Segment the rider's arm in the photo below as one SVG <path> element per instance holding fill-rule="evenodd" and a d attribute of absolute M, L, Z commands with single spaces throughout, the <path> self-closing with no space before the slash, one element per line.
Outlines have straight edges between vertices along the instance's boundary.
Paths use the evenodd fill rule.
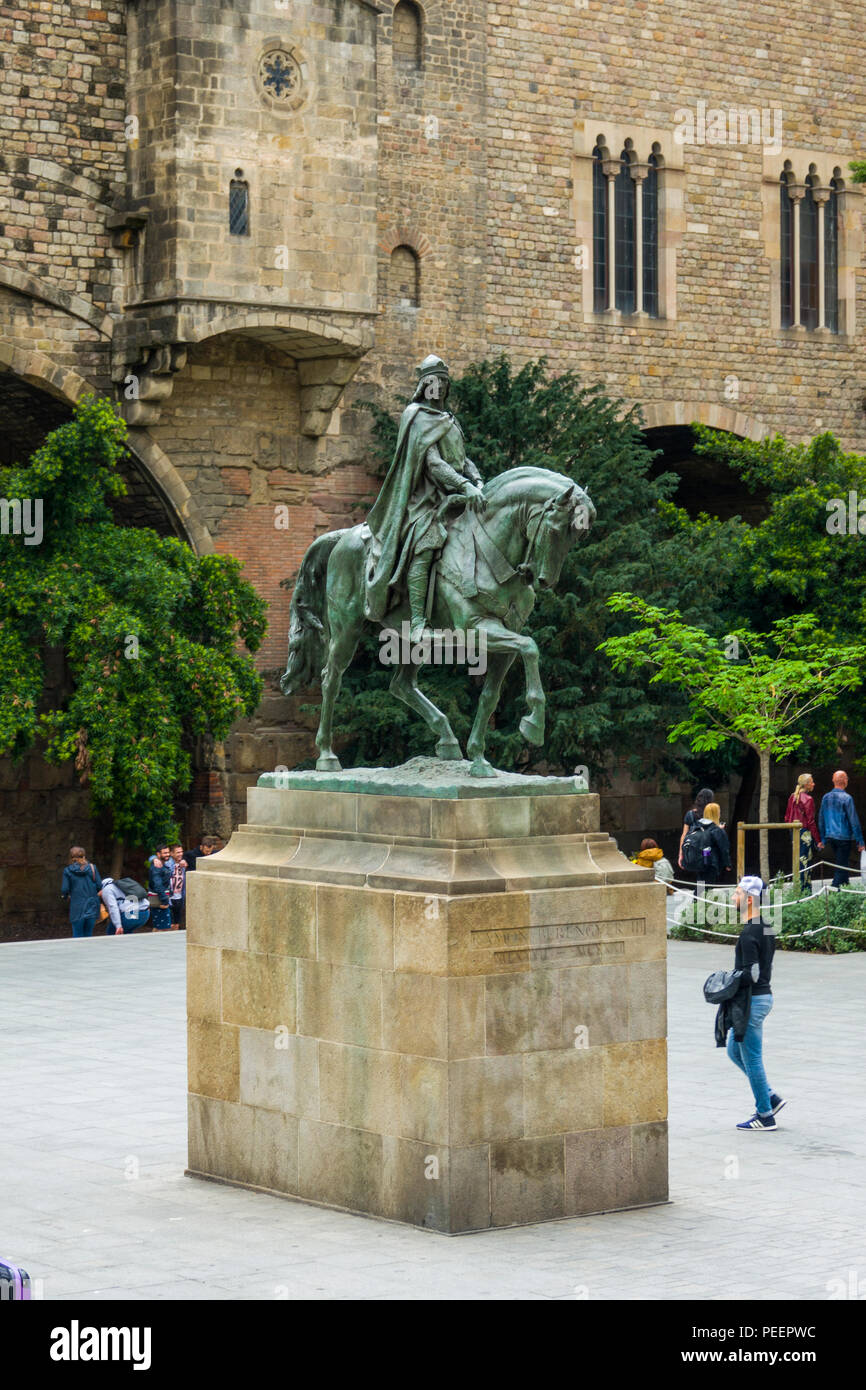
<path fill-rule="evenodd" d="M 475 491 L 475 486 L 468 477 L 461 475 L 444 460 L 435 444 L 429 447 L 425 457 L 425 461 L 428 473 L 441 491 L 446 494 L 456 494 L 464 496 L 471 496 Z"/>
<path fill-rule="evenodd" d="M 465 477 L 469 478 L 472 483 L 479 487 L 483 485 L 483 478 L 474 462 L 467 457 L 464 461 L 463 472 Z"/>

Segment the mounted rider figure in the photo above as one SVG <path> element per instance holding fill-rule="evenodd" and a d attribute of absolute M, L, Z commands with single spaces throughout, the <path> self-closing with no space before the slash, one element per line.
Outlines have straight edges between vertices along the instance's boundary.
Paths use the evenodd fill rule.
<path fill-rule="evenodd" d="M 428 595 L 431 569 L 448 536 L 442 519 L 453 504 L 481 512 L 486 505 L 482 490 L 482 478 L 475 464 L 467 457 L 463 433 L 453 414 L 445 408 L 450 388 L 450 370 L 440 358 L 431 354 L 415 369 L 419 380 L 412 400 L 402 415 L 394 457 L 376 501 L 367 519 L 372 536 L 365 588 L 365 617 L 380 622 L 407 590 L 410 607 L 410 639 L 416 643 L 432 635 L 427 627 Z"/>

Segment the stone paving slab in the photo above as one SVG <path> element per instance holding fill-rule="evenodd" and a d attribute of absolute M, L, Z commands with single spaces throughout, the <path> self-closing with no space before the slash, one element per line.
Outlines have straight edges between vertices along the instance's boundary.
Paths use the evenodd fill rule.
<path fill-rule="evenodd" d="M 671 1204 L 639 1211 L 573 1219 L 546 1225 L 449 1237 L 186 1178 L 184 935 L 147 936 L 7 944 L 0 948 L 0 1253 L 27 1267 L 46 1299 L 339 1299 L 403 1300 L 726 1299 L 735 1276 L 737 1298 L 827 1299 L 830 1281 L 866 1280 L 866 1240 L 862 1216 L 866 1194 L 866 1092 L 862 1054 L 866 955 L 821 957 L 779 952 L 775 967 L 776 1004 L 765 1029 L 768 1076 L 788 1101 L 778 1134 L 739 1134 L 733 1126 L 753 1109 L 745 1080 L 713 1045 L 713 1010 L 702 1001 L 701 984 L 711 969 L 729 965 L 729 946 L 669 942 Z"/>

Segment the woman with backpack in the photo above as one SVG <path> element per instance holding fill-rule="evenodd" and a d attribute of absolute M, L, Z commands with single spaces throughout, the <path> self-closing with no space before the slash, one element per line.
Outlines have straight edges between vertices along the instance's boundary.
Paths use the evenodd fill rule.
<path fill-rule="evenodd" d="M 686 813 L 678 851 L 678 864 L 680 869 L 685 871 L 685 876 L 689 877 L 689 872 L 683 858 L 683 846 L 690 829 L 699 822 L 703 815 L 707 804 L 714 802 L 714 792 L 708 788 L 702 788 L 697 792 L 692 808 Z"/>
<path fill-rule="evenodd" d="M 812 793 L 815 787 L 814 779 L 810 773 L 803 773 L 798 777 L 795 790 L 789 798 L 784 818 L 786 823 L 801 821 L 801 828 L 799 834 L 799 867 L 801 887 L 808 890 L 811 884 L 811 866 L 812 848 L 815 844 L 820 852 L 824 850 L 815 816 L 815 805 Z"/>
<path fill-rule="evenodd" d="M 695 876 L 696 882 L 701 882 L 708 886 L 718 885 L 722 880 L 723 875 L 731 870 L 729 840 L 720 823 L 720 806 L 712 800 L 705 804 L 702 815 L 687 828 L 681 847 L 680 861 L 684 869 Z"/>

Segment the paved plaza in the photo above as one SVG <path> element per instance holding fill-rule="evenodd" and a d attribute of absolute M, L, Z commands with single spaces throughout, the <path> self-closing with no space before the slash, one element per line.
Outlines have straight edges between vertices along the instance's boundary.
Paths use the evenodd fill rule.
<path fill-rule="evenodd" d="M 671 1203 L 667 1206 L 451 1238 L 186 1177 L 184 935 L 15 944 L 0 946 L 0 1254 L 27 1267 L 45 1299 L 624 1299 L 823 1298 L 866 1282 L 863 1210 L 866 1196 L 866 1100 L 862 1056 L 866 954 L 832 957 L 778 953 L 773 976 L 777 1003 L 764 1032 L 769 1081 L 789 1100 L 776 1134 L 737 1133 L 733 1126 L 752 1112 L 747 1084 L 713 1043 L 713 1010 L 702 1000 L 701 983 L 711 969 L 730 965 L 730 947 L 669 941 Z"/>

